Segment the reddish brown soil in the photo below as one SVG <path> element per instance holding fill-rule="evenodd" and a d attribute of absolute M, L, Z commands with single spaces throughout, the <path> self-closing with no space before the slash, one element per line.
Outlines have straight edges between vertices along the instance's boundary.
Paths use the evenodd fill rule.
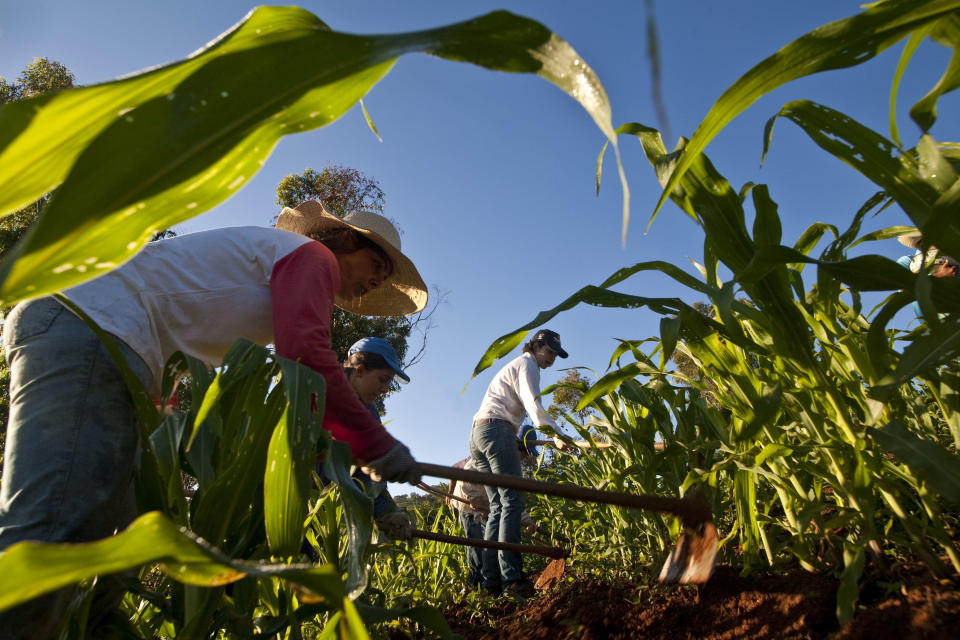
<path fill-rule="evenodd" d="M 455 632 L 470 640 L 542 639 L 547 640 L 631 640 L 641 638 L 679 640 L 694 639 L 830 639 L 891 638 L 898 640 L 960 638 L 960 592 L 952 585 L 927 585 L 892 596 L 875 589 L 864 589 L 855 619 L 840 630 L 835 617 L 836 579 L 800 572 L 787 575 L 740 577 L 734 568 L 720 566 L 706 586 L 652 587 L 627 582 L 605 583 L 592 579 L 568 581 L 520 605 L 502 599 L 494 600 L 482 619 L 467 619 L 466 608 L 453 608 L 445 614 Z"/>

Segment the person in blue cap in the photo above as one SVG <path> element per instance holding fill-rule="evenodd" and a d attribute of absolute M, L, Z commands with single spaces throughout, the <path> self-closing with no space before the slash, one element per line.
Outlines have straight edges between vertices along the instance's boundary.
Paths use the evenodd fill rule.
<path fill-rule="evenodd" d="M 448 497 L 446 501 L 455 510 L 466 537 L 476 539 L 483 539 L 487 516 L 490 509 L 484 485 L 451 480 L 448 492 L 453 498 Z M 467 584 L 472 589 L 478 589 L 482 584 L 483 554 L 482 549 L 475 547 L 467 547 L 468 565 Z M 517 438 L 521 460 L 535 459 L 539 454 L 538 448 L 531 443 L 537 441 L 537 433 L 532 425 L 524 423 Z M 521 527 L 534 532 L 536 525 L 528 511 L 524 510 L 521 515 Z M 454 467 L 469 470 L 476 470 L 475 465 L 469 457 L 454 464 Z M 497 595 L 502 590 L 501 585 L 493 585 L 488 591 Z"/>
<path fill-rule="evenodd" d="M 408 375 L 401 367 L 395 349 L 387 340 L 377 337 L 367 337 L 356 342 L 349 348 L 347 358 L 343 365 L 344 372 L 351 387 L 376 421 L 381 422 L 376 400 L 389 392 L 394 379 L 398 378 L 406 384 L 411 380 Z M 397 506 L 384 485 L 374 499 L 374 516 L 378 529 L 392 539 L 405 540 L 411 538 L 412 526 L 406 513 Z M 358 468 L 352 476 L 362 482 L 366 489 L 374 482 L 365 471 Z M 322 471 L 319 462 L 316 469 L 322 483 L 327 484 L 329 480 Z M 309 556 L 314 554 L 305 549 Z"/>

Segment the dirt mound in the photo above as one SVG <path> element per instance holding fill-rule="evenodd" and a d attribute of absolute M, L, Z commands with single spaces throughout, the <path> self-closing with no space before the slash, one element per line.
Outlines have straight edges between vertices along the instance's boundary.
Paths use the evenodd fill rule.
<path fill-rule="evenodd" d="M 802 572 L 785 575 L 741 577 L 733 567 L 718 567 L 710 581 L 704 586 L 669 587 L 640 585 L 628 582 L 606 583 L 591 579 L 568 582 L 521 605 L 497 600 L 485 623 L 458 618 L 458 610 L 447 611 L 447 617 L 454 631 L 470 640 L 624 640 L 642 638 L 677 640 L 694 639 L 724 640 L 744 638 L 795 639 L 819 638 L 842 639 L 892 637 L 902 640 L 917 638 L 953 638 L 960 619 L 960 592 L 950 588 L 922 587 L 898 596 L 864 602 L 852 623 L 839 630 L 835 615 L 836 579 Z"/>

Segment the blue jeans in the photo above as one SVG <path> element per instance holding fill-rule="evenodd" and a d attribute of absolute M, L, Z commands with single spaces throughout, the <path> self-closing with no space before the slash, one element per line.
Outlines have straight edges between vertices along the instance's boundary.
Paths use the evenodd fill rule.
<path fill-rule="evenodd" d="M 470 455 L 478 471 L 520 476 L 522 472 L 519 450 L 513 425 L 507 421 L 498 419 L 477 420 L 473 425 L 470 438 Z M 521 518 L 524 507 L 524 493 L 516 490 L 485 486 L 490 505 L 484 536 L 486 540 L 513 543 L 519 543 L 521 539 Z M 522 557 L 515 552 L 484 549 L 482 566 L 483 588 L 494 589 L 499 585 L 506 587 L 522 579 Z"/>
<path fill-rule="evenodd" d="M 87 325 L 53 298 L 41 298 L 16 306 L 6 319 L 2 341 L 10 369 L 10 408 L 0 500 L 0 551 L 20 541 L 81 542 L 105 538 L 128 525 L 136 516 L 133 481 L 140 454 L 137 411 L 125 383 L 109 352 Z M 0 613 L 0 628 L 16 637 L 42 636 L 37 627 L 42 621 L 55 625 L 70 595 L 67 589 Z M 150 388 L 153 378 L 145 362 L 124 343 L 114 340 L 137 376 Z M 16 629 L 29 619 L 32 628 L 16 636 Z"/>
<path fill-rule="evenodd" d="M 468 583 L 471 588 L 476 589 L 482 584 L 483 549 L 476 547 L 467 547 L 468 561 Z M 467 538 L 480 539 L 484 539 L 484 521 L 479 515 L 473 514 L 460 510 L 458 512 L 461 525 Z"/>

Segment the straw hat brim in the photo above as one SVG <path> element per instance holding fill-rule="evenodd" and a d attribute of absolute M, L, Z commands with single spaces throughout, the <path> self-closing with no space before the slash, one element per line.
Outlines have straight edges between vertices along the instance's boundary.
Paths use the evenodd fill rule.
<path fill-rule="evenodd" d="M 359 212 L 365 215 L 353 214 L 349 217 L 366 222 L 366 227 L 352 224 L 330 213 L 317 201 L 307 201 L 295 208 L 284 208 L 278 217 L 276 228 L 306 235 L 313 234 L 335 228 L 349 228 L 359 233 L 380 247 L 390 258 L 393 264 L 393 272 L 382 285 L 360 297 L 347 300 L 337 295 L 335 301 L 337 306 L 349 312 L 370 316 L 391 316 L 408 315 L 421 311 L 426 307 L 428 296 L 426 285 L 413 263 L 400 249 L 399 235 L 391 223 L 383 216 L 367 212 Z M 386 239 L 384 235 L 393 236 L 393 241 Z M 380 227 L 380 232 L 367 227 Z"/>
<path fill-rule="evenodd" d="M 897 238 L 901 244 L 914 249 L 921 249 L 922 237 L 921 233 L 913 233 L 909 234 L 901 235 Z"/>

